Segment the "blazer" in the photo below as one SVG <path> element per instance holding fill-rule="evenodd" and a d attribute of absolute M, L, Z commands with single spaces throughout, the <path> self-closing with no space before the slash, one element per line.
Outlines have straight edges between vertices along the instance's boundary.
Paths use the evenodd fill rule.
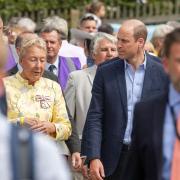
<path fill-rule="evenodd" d="M 92 86 L 94 79 L 97 67 L 94 64 L 94 66 L 79 71 L 75 71 L 71 73 L 70 73 L 69 77 L 64 93 L 66 102 L 69 109 L 71 115 L 75 121 L 75 122 L 78 132 L 80 139 L 82 138 L 82 129 L 83 131 L 85 121 L 91 98 L 91 94 Z"/>
<path fill-rule="evenodd" d="M 87 156 L 89 160 L 97 158 L 101 159 L 104 166 L 106 176 L 112 175 L 117 166 L 119 159 L 120 155 L 127 123 L 127 99 L 126 86 L 124 66 L 124 60 L 119 59 L 102 65 L 98 69 L 96 73 L 92 90 L 92 97 L 83 133 L 82 146 L 82 154 Z M 141 100 L 147 99 L 163 92 L 168 86 L 168 79 L 165 73 L 161 64 L 155 61 L 153 56 L 146 54 L 147 62 L 144 79 L 142 91 Z"/>
<path fill-rule="evenodd" d="M 163 138 L 163 131 L 164 121 L 165 117 L 166 105 L 168 101 L 168 93 L 165 93 L 145 102 L 140 102 L 135 106 L 134 115 L 134 126 L 132 134 L 132 153 L 129 160 L 129 175 L 130 175 L 129 179 L 136 180 L 147 180 L 151 179 L 156 180 L 161 180 L 162 170 L 162 158 L 163 156 L 162 152 Z"/>

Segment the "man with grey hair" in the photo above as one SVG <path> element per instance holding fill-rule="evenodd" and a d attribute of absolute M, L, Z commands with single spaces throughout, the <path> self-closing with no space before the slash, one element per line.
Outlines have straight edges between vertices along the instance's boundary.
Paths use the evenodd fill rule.
<path fill-rule="evenodd" d="M 68 57 L 77 57 L 81 63 L 81 67 L 82 67 L 87 63 L 86 61 L 86 57 L 84 51 L 84 49 L 82 48 L 69 43 L 68 43 L 67 39 L 68 35 L 68 24 L 66 20 L 57 16 L 51 16 L 53 17 L 49 17 L 45 19 L 44 20 L 44 27 L 52 27 L 59 30 L 59 31 L 61 35 L 62 42 L 61 47 L 59 51 L 59 55 L 61 56 Z"/>
<path fill-rule="evenodd" d="M 162 25 L 158 25 L 154 31 L 152 37 L 151 41 L 156 51 L 156 55 L 159 57 L 163 56 L 162 55 L 162 49 L 165 36 L 169 33 L 175 28 L 171 26 L 166 24 L 160 24 Z"/>
<path fill-rule="evenodd" d="M 102 63 L 107 60 L 109 60 L 117 56 L 117 48 L 116 46 L 117 40 L 114 36 L 106 34 L 107 33 L 98 33 L 94 38 L 91 45 L 92 49 L 92 56 L 94 60 L 95 64 L 95 65 L 89 68 L 88 68 L 70 73 L 67 85 L 64 93 L 65 95 L 65 99 L 71 115 L 75 121 L 79 136 L 80 139 L 82 139 L 82 133 L 87 113 L 90 102 L 91 96 L 91 91 L 93 82 L 97 67 L 100 63 Z"/>
<path fill-rule="evenodd" d="M 34 32 L 36 28 L 36 23 L 31 19 L 27 17 L 23 17 L 19 19 L 17 23 L 17 26 L 21 27 L 25 29 L 25 31 L 32 32 Z"/>
<path fill-rule="evenodd" d="M 46 42 L 47 50 L 47 59 L 46 70 L 50 70 L 49 71 L 54 73 L 58 78 L 58 81 L 61 86 L 62 90 L 64 90 L 66 85 L 69 73 L 73 71 L 81 69 L 81 64 L 78 57 L 76 57 L 62 56 L 59 55 L 59 50 L 61 49 L 62 41 L 61 36 L 61 32 L 56 27 L 48 26 L 44 26 L 41 31 L 40 34 L 40 35 L 44 40 Z"/>

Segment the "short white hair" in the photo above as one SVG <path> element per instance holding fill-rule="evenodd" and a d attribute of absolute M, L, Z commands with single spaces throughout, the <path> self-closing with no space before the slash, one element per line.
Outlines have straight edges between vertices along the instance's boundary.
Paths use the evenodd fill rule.
<path fill-rule="evenodd" d="M 17 26 L 25 29 L 30 32 L 34 32 L 36 28 L 36 24 L 32 19 L 25 17 L 21 18 L 20 19 L 17 23 Z"/>
<path fill-rule="evenodd" d="M 94 37 L 91 43 L 91 53 L 95 53 L 96 54 L 97 49 L 99 46 L 100 41 L 104 39 L 105 39 L 112 43 L 116 45 L 117 43 L 117 38 L 114 36 L 106 33 L 100 32 L 98 32 Z"/>
<path fill-rule="evenodd" d="M 46 44 L 45 42 L 42 38 L 38 37 L 36 37 L 32 39 L 25 39 L 23 40 L 20 48 L 19 58 L 20 62 L 26 53 L 27 49 L 34 46 L 44 50 L 46 54 L 47 52 Z"/>
<path fill-rule="evenodd" d="M 169 33 L 174 30 L 174 27 L 170 26 L 166 24 L 160 24 L 162 25 L 158 25 L 155 29 L 153 33 L 151 41 L 154 46 L 155 46 L 156 40 L 156 39 L 161 38 L 165 38 L 165 36 Z"/>
<path fill-rule="evenodd" d="M 68 33 L 68 24 L 66 20 L 57 16 L 51 16 L 53 17 L 49 17 L 45 19 L 44 20 L 44 27 L 50 27 L 58 30 L 61 34 L 61 38 L 63 39 L 67 39 Z"/>

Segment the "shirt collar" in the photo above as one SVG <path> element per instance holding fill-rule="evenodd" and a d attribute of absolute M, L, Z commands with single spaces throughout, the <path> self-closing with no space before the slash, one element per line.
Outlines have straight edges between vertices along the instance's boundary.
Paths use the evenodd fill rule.
<path fill-rule="evenodd" d="M 39 85 L 41 81 L 40 82 L 41 79 L 40 77 L 40 80 L 36 81 L 34 85 L 35 86 L 29 85 L 28 80 L 24 79 L 21 75 L 19 71 L 15 74 L 15 76 L 21 83 L 21 84 L 25 85 L 25 86 L 30 88 L 35 87 Z"/>
<path fill-rule="evenodd" d="M 145 71 L 147 64 L 147 57 L 145 52 L 144 54 L 144 61 L 139 67 L 144 69 Z M 126 60 L 124 60 L 124 64 L 125 68 L 126 69 L 133 66 L 130 64 L 126 61 Z"/>
<path fill-rule="evenodd" d="M 53 64 L 56 68 L 57 69 L 58 69 L 59 63 L 59 56 L 57 56 L 56 60 Z M 46 69 L 47 71 L 50 65 L 53 65 L 47 62 L 46 65 Z"/>
<path fill-rule="evenodd" d="M 172 107 L 178 103 L 180 103 L 180 93 L 177 91 L 176 90 L 173 86 L 171 82 L 170 84 L 169 93 L 169 103 L 171 107 L 172 105 Z"/>

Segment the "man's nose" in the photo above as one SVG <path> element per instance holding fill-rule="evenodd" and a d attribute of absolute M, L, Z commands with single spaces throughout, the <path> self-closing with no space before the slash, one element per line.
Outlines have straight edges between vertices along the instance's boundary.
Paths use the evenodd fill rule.
<path fill-rule="evenodd" d="M 117 42 L 117 47 L 122 47 L 122 42 L 120 41 Z"/>
<path fill-rule="evenodd" d="M 50 42 L 47 42 L 46 44 L 47 48 L 50 48 L 51 46 Z"/>

